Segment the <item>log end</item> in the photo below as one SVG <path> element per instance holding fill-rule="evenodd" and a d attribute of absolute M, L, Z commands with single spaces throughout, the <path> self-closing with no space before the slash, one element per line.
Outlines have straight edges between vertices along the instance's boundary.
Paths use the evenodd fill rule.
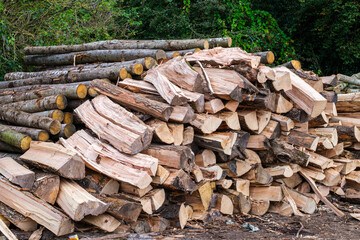
<path fill-rule="evenodd" d="M 232 38 L 230 37 L 228 37 L 228 47 L 231 47 L 232 45 Z"/>
<path fill-rule="evenodd" d="M 123 80 L 127 78 L 128 77 L 128 73 L 126 69 L 124 68 L 122 68 L 119 73 L 121 81 L 122 80 Z"/>
<path fill-rule="evenodd" d="M 76 129 L 75 125 L 70 123 L 71 124 L 66 124 L 66 126 L 64 128 L 64 134 L 66 138 L 68 138 L 73 135 L 76 131 Z"/>
<path fill-rule="evenodd" d="M 143 72 L 143 65 L 139 63 L 138 63 L 136 64 L 135 64 L 133 68 L 133 72 L 137 75 L 141 75 Z"/>
<path fill-rule="evenodd" d="M 45 131 L 41 131 L 38 136 L 38 140 L 41 141 L 45 141 L 43 142 L 48 141 L 49 137 L 49 136 L 48 132 Z"/>
<path fill-rule="evenodd" d="M 30 148 L 30 144 L 32 140 L 29 136 L 25 136 L 27 137 L 22 138 L 20 142 L 20 146 L 23 151 L 25 151 L 29 149 Z"/>
<path fill-rule="evenodd" d="M 53 136 L 54 135 L 58 134 L 61 130 L 61 123 L 57 120 L 53 120 L 50 125 L 50 132 Z"/>
<path fill-rule="evenodd" d="M 167 53 L 163 50 L 159 50 L 156 52 L 156 56 L 155 56 L 157 61 L 161 60 L 162 59 L 167 59 L 166 54 Z"/>
<path fill-rule="evenodd" d="M 209 49 L 209 44 L 208 40 L 205 40 L 204 43 L 203 47 L 204 45 L 204 49 Z"/>
<path fill-rule="evenodd" d="M 95 97 L 99 94 L 98 93 L 94 88 L 89 87 L 88 91 L 88 95 L 91 97 Z"/>
<path fill-rule="evenodd" d="M 81 84 L 77 87 L 76 92 L 76 93 L 79 99 L 84 99 L 87 95 L 88 91 L 86 86 L 83 84 Z"/>
<path fill-rule="evenodd" d="M 144 66 L 145 64 L 145 69 L 150 69 L 154 67 L 157 63 L 155 59 L 151 57 L 147 57 L 145 58 L 145 62 Z"/>
<path fill-rule="evenodd" d="M 296 60 L 291 60 L 291 64 L 294 69 L 297 70 L 301 68 L 301 64 L 300 61 Z"/>
<path fill-rule="evenodd" d="M 202 50 L 200 48 L 196 48 L 193 53 L 197 53 L 198 52 Z"/>
<path fill-rule="evenodd" d="M 61 110 L 65 109 L 67 105 L 67 100 L 65 96 L 61 94 L 57 96 L 56 101 L 57 108 Z"/>
<path fill-rule="evenodd" d="M 65 112 L 64 115 L 63 122 L 64 124 L 68 124 L 73 123 L 73 114 L 70 112 Z"/>
<path fill-rule="evenodd" d="M 180 53 L 176 51 L 175 51 L 172 56 L 172 58 L 176 58 L 174 57 L 180 56 Z"/>
<path fill-rule="evenodd" d="M 267 54 L 266 58 L 268 63 L 268 64 L 272 64 L 274 62 L 275 58 L 274 53 L 272 51 L 268 51 Z"/>
<path fill-rule="evenodd" d="M 58 120 L 60 122 L 62 122 L 64 119 L 64 113 L 60 110 L 54 110 L 51 115 L 51 118 Z"/>

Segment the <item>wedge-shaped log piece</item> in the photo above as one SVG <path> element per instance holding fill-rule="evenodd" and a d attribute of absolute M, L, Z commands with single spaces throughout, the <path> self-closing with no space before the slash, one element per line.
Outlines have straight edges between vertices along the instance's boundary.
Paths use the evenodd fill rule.
<path fill-rule="evenodd" d="M 182 144 L 183 140 L 184 124 L 169 123 L 167 124 L 174 139 L 174 145 L 178 146 Z"/>
<path fill-rule="evenodd" d="M 208 113 L 214 114 L 224 109 L 225 107 L 223 103 L 220 99 L 216 98 L 209 101 L 205 102 L 205 111 Z"/>
<path fill-rule="evenodd" d="M 239 118 L 237 113 L 235 112 L 223 112 L 217 115 L 221 120 L 222 118 L 223 122 L 220 127 L 220 129 L 229 129 L 238 131 L 242 129 L 241 128 Z"/>
<path fill-rule="evenodd" d="M 265 136 L 266 138 L 271 140 L 272 139 L 279 138 L 281 134 L 281 126 L 279 122 L 272 120 L 270 120 L 266 127 L 260 132 L 260 134 Z"/>
<path fill-rule="evenodd" d="M 66 178 L 73 179 L 81 179 L 85 177 L 85 165 L 79 155 L 63 147 L 59 144 L 52 143 L 48 142 L 37 142 L 33 141 L 30 146 L 30 149 L 19 158 L 24 161 L 31 164 L 36 166 L 56 173 Z"/>
<path fill-rule="evenodd" d="M 196 114 L 196 118 L 192 121 L 189 123 L 193 126 L 198 129 L 202 131 L 203 133 L 208 134 L 215 132 L 220 126 L 223 120 L 222 119 L 211 115 L 203 114 Z"/>
<path fill-rule="evenodd" d="M 194 138 L 195 143 L 204 148 L 220 152 L 222 152 L 225 154 L 230 156 L 232 151 L 233 146 L 234 146 L 237 139 L 237 133 L 231 132 L 219 132 L 203 136 L 201 135 L 195 135 L 195 140 Z"/>
<path fill-rule="evenodd" d="M 168 77 L 167 76 L 169 75 L 164 75 L 163 72 L 159 71 L 158 68 L 148 70 L 144 79 L 144 80 L 148 82 L 153 84 L 153 85 L 157 90 L 160 95 L 165 101 L 171 105 L 180 105 L 185 104 L 187 100 L 185 96 L 179 87 L 169 81 Z M 189 69 L 192 71 L 194 70 Z"/>
<path fill-rule="evenodd" d="M 26 217 L 13 209 L 9 207 L 3 203 L 0 202 L 0 214 L 3 216 L 13 224 L 17 227 L 23 231 L 35 231 L 37 228 L 37 224 L 35 221 L 28 217 Z"/>
<path fill-rule="evenodd" d="M 166 121 L 168 120 L 172 111 L 172 107 L 167 104 L 148 99 L 147 99 L 129 91 L 119 87 L 114 86 L 113 84 L 109 83 L 99 80 L 95 80 L 89 85 L 93 88 L 100 93 L 110 97 L 113 101 L 137 111 L 143 112 Z"/>
<path fill-rule="evenodd" d="M 119 182 L 104 175 L 96 172 L 95 171 L 87 170 L 87 173 L 85 178 L 77 182 L 80 186 L 89 192 L 91 192 L 99 194 L 114 194 L 119 192 L 120 183 Z"/>
<path fill-rule="evenodd" d="M 279 201 L 281 201 L 283 198 L 283 194 L 280 186 L 261 187 L 255 186 L 254 187 L 250 187 L 250 195 L 251 199 L 256 200 Z"/>
<path fill-rule="evenodd" d="M 269 110 L 273 112 L 276 111 L 276 94 L 271 92 L 270 91 L 266 89 L 267 90 L 263 92 L 266 94 L 260 93 L 249 94 L 243 95 L 243 100 L 240 104 L 240 108 L 242 106 L 249 108 L 251 108 Z"/>
<path fill-rule="evenodd" d="M 349 93 L 347 94 L 338 94 L 338 100 L 336 104 L 337 111 L 340 112 L 356 112 L 360 111 L 359 103 L 360 101 L 360 93 Z"/>
<path fill-rule="evenodd" d="M 35 177 L 35 181 L 31 189 L 31 191 L 34 195 L 43 200 L 51 204 L 54 204 L 56 200 L 59 191 L 60 183 L 60 177 L 56 174 L 40 172 L 36 172 Z"/>
<path fill-rule="evenodd" d="M 196 165 L 200 166 L 201 167 L 207 167 L 216 164 L 216 156 L 213 151 L 209 150 L 210 149 L 205 149 L 200 153 L 196 155 L 195 160 Z"/>
<path fill-rule="evenodd" d="M 291 167 L 287 165 L 282 165 L 284 166 L 277 166 L 265 168 L 266 171 L 273 177 L 283 177 L 288 178 L 292 176 L 293 176 L 294 173 Z"/>
<path fill-rule="evenodd" d="M 159 141 L 167 144 L 171 144 L 174 143 L 174 138 L 166 122 L 162 121 L 158 119 L 153 119 L 151 120 L 146 122 L 147 125 L 153 129 L 154 134 L 154 138 Z"/>
<path fill-rule="evenodd" d="M 216 204 L 215 207 L 217 209 L 223 214 L 230 215 L 232 215 L 234 210 L 234 206 L 232 201 L 227 195 L 221 194 L 216 194 L 217 198 Z"/>
<path fill-rule="evenodd" d="M 285 136 L 281 136 L 281 139 L 289 143 L 300 147 L 304 147 L 311 150 L 316 151 L 317 146 L 319 141 L 319 137 L 318 137 L 308 134 L 299 131 L 293 130 L 292 130 L 289 135 Z"/>
<path fill-rule="evenodd" d="M 105 212 L 107 208 L 107 204 L 94 197 L 76 183 L 73 181 L 69 181 L 61 178 L 59 194 L 56 201 L 59 206 L 63 209 L 65 213 L 73 219 L 73 220 L 78 221 L 82 220 L 86 215 L 92 215 L 96 216 Z"/>
<path fill-rule="evenodd" d="M 268 212 L 270 205 L 270 201 L 266 200 L 250 200 L 251 206 L 251 208 L 250 213 L 254 215 L 261 216 L 262 216 Z"/>
<path fill-rule="evenodd" d="M 194 162 L 194 154 L 189 147 L 185 146 L 163 145 L 151 144 L 147 149 L 143 151 L 143 153 L 151 156 L 157 159 L 160 165 L 169 167 L 177 169 L 183 169 L 186 171 L 190 171 L 192 166 Z"/>
<path fill-rule="evenodd" d="M 190 105 L 186 104 L 183 106 L 175 106 L 174 105 L 173 110 L 169 118 L 169 120 L 181 123 L 188 123 L 194 120 L 195 118 L 195 114 L 193 109 Z"/>
<path fill-rule="evenodd" d="M 58 236 L 65 235 L 74 232 L 74 225 L 69 217 L 64 214 L 44 201 L 37 198 L 30 194 L 26 192 L 21 191 L 20 188 L 16 187 L 12 185 L 4 179 L 0 177 L 0 190 L 2 194 L 0 196 L 0 201 L 21 214 L 25 216 L 29 216 L 30 218 L 46 228 Z"/>
<path fill-rule="evenodd" d="M 259 130 L 259 126 L 257 118 L 257 114 L 256 111 L 250 110 L 240 110 L 242 111 L 238 111 L 238 114 L 241 127 L 245 129 L 246 130 L 255 131 Z"/>
<path fill-rule="evenodd" d="M 272 113 L 271 115 L 271 119 L 280 123 L 281 129 L 283 131 L 289 131 L 295 127 L 295 125 L 294 121 L 287 117 L 280 115 Z"/>
<path fill-rule="evenodd" d="M 30 189 L 32 186 L 34 182 L 35 178 L 35 173 L 26 168 L 18 163 L 10 157 L 0 158 L 0 174 L 1 174 L 5 177 L 12 183 L 16 184 L 23 188 Z"/>
<path fill-rule="evenodd" d="M 312 128 L 308 129 L 308 133 L 316 136 L 328 138 L 332 144 L 334 146 L 338 144 L 338 135 L 337 128 L 333 127 L 335 128 Z M 358 131 L 359 136 L 360 138 L 360 131 Z"/>
<path fill-rule="evenodd" d="M 357 126 L 334 126 L 334 127 L 337 131 L 337 135 L 340 141 L 360 142 L 360 131 Z M 334 145 L 336 145 L 335 143 Z"/>
<path fill-rule="evenodd" d="M 110 215 L 108 214 L 101 214 L 97 216 L 86 216 L 82 221 L 95 226 L 107 232 L 112 232 L 116 230 L 121 224 L 119 221 Z"/>
<path fill-rule="evenodd" d="M 220 180 L 222 178 L 223 174 L 223 170 L 220 166 L 216 165 L 212 165 L 214 166 L 206 167 L 200 167 L 203 176 L 205 180 L 212 181 L 216 180 Z"/>
<path fill-rule="evenodd" d="M 0 107 L 0 119 L 7 122 L 16 124 L 17 125 L 36 128 L 47 130 L 49 132 L 54 135 L 59 133 L 61 129 L 61 125 L 59 121 L 48 117 L 44 117 L 16 110 L 17 109 L 10 108 Z"/>
<path fill-rule="evenodd" d="M 276 101 L 276 113 L 282 114 L 280 113 L 286 113 L 290 111 L 293 107 L 293 103 L 292 102 L 287 100 L 287 99 L 280 94 L 277 94 Z"/>
<path fill-rule="evenodd" d="M 138 188 L 131 185 L 127 183 L 123 182 L 121 182 L 120 185 L 120 192 L 122 192 L 134 195 L 139 197 L 143 197 L 146 194 L 151 190 L 152 190 L 152 186 L 150 184 L 147 188 L 143 189 Z M 117 192 L 119 192 L 118 190 Z M 159 166 L 160 168 L 160 165 Z"/>
<path fill-rule="evenodd" d="M 252 167 L 252 164 L 242 160 L 235 160 L 225 163 L 220 163 L 219 166 L 224 169 L 227 170 L 228 170 L 227 175 L 231 177 L 239 177 L 243 175 L 249 171 Z"/>
<path fill-rule="evenodd" d="M 258 135 L 250 135 L 249 140 L 247 146 L 247 148 L 255 150 L 265 150 L 270 148 L 270 144 L 268 138 L 265 136 L 260 134 Z"/>
<path fill-rule="evenodd" d="M 142 142 L 145 149 L 151 142 L 152 138 L 152 130 L 143 122 L 136 116 L 119 105 L 110 100 L 109 98 L 103 95 L 100 95 L 92 100 L 92 103 L 96 111 L 102 116 L 106 118 L 116 124 L 128 130 L 141 136 Z"/>
<path fill-rule="evenodd" d="M 334 168 L 324 169 L 325 178 L 320 182 L 326 186 L 332 187 L 333 186 L 337 186 L 341 181 L 341 177 L 340 173 L 333 169 Z"/>
<path fill-rule="evenodd" d="M 227 66 L 239 64 L 248 66 L 252 68 L 256 68 L 260 65 L 261 57 L 252 55 L 246 52 L 239 48 L 226 48 L 216 47 L 216 48 L 204 50 L 198 52 L 191 55 L 185 56 L 186 60 L 192 63 L 199 61 L 203 63 L 207 63 L 212 65 L 216 65 Z"/>
<path fill-rule="evenodd" d="M 167 188 L 178 190 L 186 192 L 191 192 L 196 191 L 197 187 L 195 183 L 188 174 L 181 169 L 180 170 L 167 168 L 170 172 L 170 175 L 162 185 Z"/>
<path fill-rule="evenodd" d="M 232 112 L 236 112 L 237 109 L 239 105 L 239 102 L 232 100 L 228 101 L 225 105 L 225 109 L 226 109 Z"/>
<path fill-rule="evenodd" d="M 287 189 L 288 192 L 291 197 L 295 202 L 296 205 L 302 212 L 310 214 L 314 213 L 317 207 L 317 205 L 314 199 L 305 195 L 301 193 L 291 189 Z"/>
<path fill-rule="evenodd" d="M 116 180 L 129 183 L 142 189 L 144 189 L 148 187 L 152 180 L 149 174 L 150 172 L 153 176 L 156 173 L 158 160 L 150 156 L 142 154 L 130 155 L 123 154 L 108 144 L 104 143 L 93 137 L 83 130 L 80 130 L 68 139 L 66 140 L 61 139 L 61 143 L 67 148 L 74 152 L 77 152 L 85 163 L 88 168 L 101 173 Z"/>
<path fill-rule="evenodd" d="M 96 133 L 98 137 L 108 141 L 111 144 L 120 151 L 130 154 L 135 154 L 141 152 L 144 148 L 141 136 L 120 126 L 101 116 L 94 108 L 90 101 L 87 101 L 74 110 L 75 112 L 81 119 L 85 124 L 88 127 L 94 132 Z M 117 137 L 121 135 L 121 138 Z"/>

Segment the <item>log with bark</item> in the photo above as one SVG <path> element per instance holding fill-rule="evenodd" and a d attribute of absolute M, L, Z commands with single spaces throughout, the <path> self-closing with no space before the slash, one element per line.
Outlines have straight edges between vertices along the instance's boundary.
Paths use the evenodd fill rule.
<path fill-rule="evenodd" d="M 30 146 L 32 139 L 28 136 L 16 131 L 9 127 L 10 126 L 0 124 L 0 140 L 10 145 L 18 148 L 24 151 L 28 150 Z"/>
<path fill-rule="evenodd" d="M 14 102 L 16 103 L 10 103 L 3 105 L 5 107 L 14 108 L 18 110 L 31 113 L 35 112 L 39 112 L 49 110 L 58 109 L 62 110 L 66 108 L 67 104 L 67 98 L 60 94 L 58 95 L 54 95 L 42 98 L 24 101 Z"/>

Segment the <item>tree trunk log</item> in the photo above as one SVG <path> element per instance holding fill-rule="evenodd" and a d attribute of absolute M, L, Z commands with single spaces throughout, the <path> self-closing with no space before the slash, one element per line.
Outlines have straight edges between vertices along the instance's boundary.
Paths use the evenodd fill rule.
<path fill-rule="evenodd" d="M 17 126 L 6 125 L 6 127 L 7 127 L 19 133 L 21 133 L 30 137 L 31 137 L 32 140 L 41 141 L 42 141 L 46 142 L 49 138 L 49 136 L 48 132 L 41 129 L 32 128 Z"/>
<path fill-rule="evenodd" d="M 5 106 L 3 107 L 14 108 L 20 111 L 31 113 L 44 111 L 49 110 L 58 109 L 62 110 L 66 108 L 67 104 L 67 99 L 61 94 L 57 95 L 54 95 L 42 98 L 30 100 L 16 102 L 14 103 L 9 103 L 2 106 Z"/>
<path fill-rule="evenodd" d="M 45 117 L 47 117 L 58 120 L 59 122 L 63 122 L 64 118 L 64 114 L 65 115 L 63 111 L 56 109 L 54 110 L 45 111 L 39 112 L 33 113 L 33 114 Z M 69 108 L 69 103 L 68 106 Z"/>
<path fill-rule="evenodd" d="M 0 140 L 8 144 L 21 149 L 21 150 L 25 151 L 29 149 L 31 140 L 32 140 L 29 136 L 25 135 L 14 130 L 13 130 L 6 125 L 0 125 Z"/>
<path fill-rule="evenodd" d="M 267 51 L 265 52 L 259 52 L 253 53 L 253 55 L 258 56 L 262 57 L 260 62 L 264 64 L 271 64 L 275 61 L 275 57 L 273 52 L 271 51 Z"/>

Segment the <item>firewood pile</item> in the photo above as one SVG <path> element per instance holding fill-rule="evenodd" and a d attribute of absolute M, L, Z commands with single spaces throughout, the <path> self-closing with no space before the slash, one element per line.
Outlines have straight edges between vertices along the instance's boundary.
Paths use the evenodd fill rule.
<path fill-rule="evenodd" d="M 263 215 L 268 212 L 277 213 L 285 216 L 311 214 L 315 212 L 321 200 L 340 217 L 345 215 L 326 198 L 331 194 L 346 201 L 358 201 L 360 197 L 360 153 L 360 93 L 339 94 L 334 88 L 345 82 L 341 76 L 320 77 L 310 71 L 304 71 L 296 60 L 277 66 L 269 67 L 275 61 L 273 52 L 248 53 L 238 48 L 231 48 L 231 38 L 217 38 L 204 40 L 143 40 L 139 41 L 115 40 L 78 45 L 25 48 L 25 63 L 36 66 L 39 71 L 8 73 L 0 84 L 0 148 L 2 152 L 0 162 L 0 228 L 4 235 L 13 237 L 11 230 L 35 231 L 41 225 L 57 236 L 66 235 L 90 225 L 107 232 L 142 231 L 162 231 L 169 226 L 183 228 L 193 221 L 209 222 L 214 214 L 232 215 L 241 214 Z"/>

